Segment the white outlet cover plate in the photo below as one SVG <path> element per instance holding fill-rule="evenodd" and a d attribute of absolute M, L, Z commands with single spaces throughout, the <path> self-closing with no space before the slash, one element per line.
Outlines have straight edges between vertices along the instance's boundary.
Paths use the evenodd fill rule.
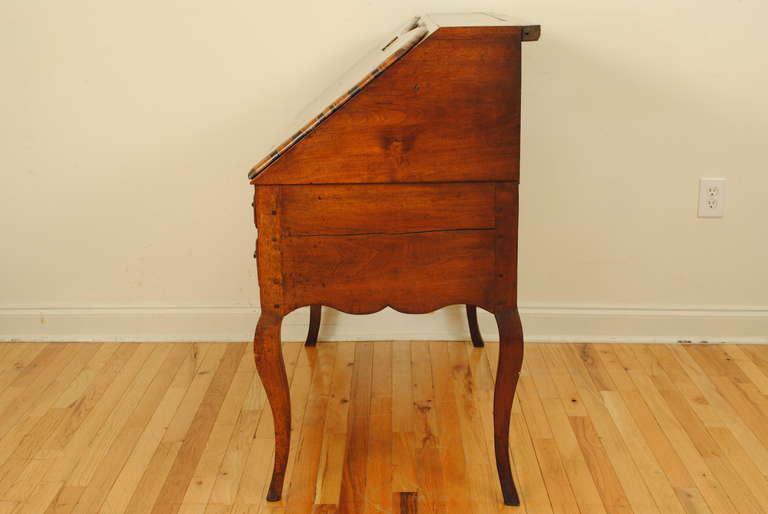
<path fill-rule="evenodd" d="M 724 217 L 726 193 L 726 178 L 706 178 L 702 177 L 699 181 L 699 192 L 698 217 L 708 218 L 715 217 Z"/>

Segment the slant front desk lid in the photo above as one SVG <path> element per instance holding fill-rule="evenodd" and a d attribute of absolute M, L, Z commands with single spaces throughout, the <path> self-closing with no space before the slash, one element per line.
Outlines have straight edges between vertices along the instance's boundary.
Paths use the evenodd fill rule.
<path fill-rule="evenodd" d="M 429 14 L 413 18 L 384 40 L 360 60 L 310 104 L 297 116 L 289 134 L 284 135 L 279 143 L 253 167 L 248 176 L 252 180 L 339 108 L 412 48 L 427 38 L 442 27 L 474 27 L 521 26 L 500 15 L 481 13 L 462 13 L 460 14 Z M 522 26 L 522 40 L 537 40 L 539 35 L 539 26 Z"/>

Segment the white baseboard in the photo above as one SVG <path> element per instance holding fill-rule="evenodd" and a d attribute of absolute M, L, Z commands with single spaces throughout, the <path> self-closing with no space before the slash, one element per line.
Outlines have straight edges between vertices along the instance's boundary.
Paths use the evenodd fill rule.
<path fill-rule="evenodd" d="M 689 342 L 768 343 L 768 306 L 653 306 L 557 305 L 538 304 L 520 306 L 526 341 L 551 342 Z M 0 341 L 156 341 L 225 342 L 250 340 L 258 315 L 258 307 L 238 306 L 198 306 L 194 307 L 0 307 Z M 452 306 L 427 315 L 417 316 L 400 314 L 389 309 L 367 316 L 352 316 L 324 308 L 320 339 L 328 340 L 465 340 L 469 338 L 464 311 L 461 306 Z M 284 321 L 282 335 L 284 341 L 302 341 L 306 334 L 308 311 L 305 307 L 291 314 Z M 492 315 L 480 309 L 478 318 L 483 336 L 489 341 L 499 339 Z"/>

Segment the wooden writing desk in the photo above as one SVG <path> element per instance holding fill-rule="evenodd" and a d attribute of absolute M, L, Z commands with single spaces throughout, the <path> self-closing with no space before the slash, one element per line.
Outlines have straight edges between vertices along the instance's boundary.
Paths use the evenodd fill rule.
<path fill-rule="evenodd" d="M 308 346 L 316 343 L 321 304 L 352 314 L 367 314 L 389 307 L 404 313 L 427 313 L 451 304 L 465 304 L 474 345 L 482 346 L 475 313 L 478 306 L 494 314 L 500 333 L 500 350 L 494 400 L 494 436 L 497 467 L 506 505 L 520 504 L 511 473 L 508 442 L 510 413 L 523 355 L 523 335 L 516 300 L 521 41 L 538 39 L 538 26 L 517 26 L 495 16 L 477 15 L 429 15 L 412 20 L 338 83 L 340 89 L 318 104 L 325 108 L 301 120 L 296 131 L 261 161 L 249 175 L 255 187 L 254 210 L 258 233 L 257 251 L 261 309 L 254 342 L 256 364 L 274 415 L 276 440 L 275 465 L 267 500 L 280 500 L 290 441 L 290 396 L 280 343 L 281 318 L 298 307 L 311 306 Z"/>

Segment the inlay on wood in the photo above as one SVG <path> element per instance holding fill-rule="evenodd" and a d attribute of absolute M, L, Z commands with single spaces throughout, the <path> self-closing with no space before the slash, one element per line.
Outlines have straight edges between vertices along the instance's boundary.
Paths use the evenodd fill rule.
<path fill-rule="evenodd" d="M 409 314 L 427 313 L 452 304 L 465 304 L 473 345 L 482 346 L 475 310 L 479 307 L 495 315 L 501 340 L 494 398 L 494 445 L 498 472 L 505 504 L 520 504 L 511 471 L 509 449 L 510 414 L 523 356 L 523 337 L 516 299 L 520 111 L 521 41 L 538 39 L 539 27 L 514 25 L 496 16 L 475 14 L 467 15 L 430 15 L 414 19 L 364 61 L 371 66 L 341 80 L 342 89 L 299 123 L 299 129 L 274 148 L 249 174 L 255 187 L 254 210 L 258 233 L 257 252 L 261 310 L 254 341 L 255 361 L 274 414 L 276 453 L 268 500 L 280 500 L 290 450 L 291 404 L 280 342 L 280 328 L 283 317 L 297 308 L 311 306 L 307 346 L 316 345 L 322 305 L 353 314 L 369 314 L 387 307 Z"/>

